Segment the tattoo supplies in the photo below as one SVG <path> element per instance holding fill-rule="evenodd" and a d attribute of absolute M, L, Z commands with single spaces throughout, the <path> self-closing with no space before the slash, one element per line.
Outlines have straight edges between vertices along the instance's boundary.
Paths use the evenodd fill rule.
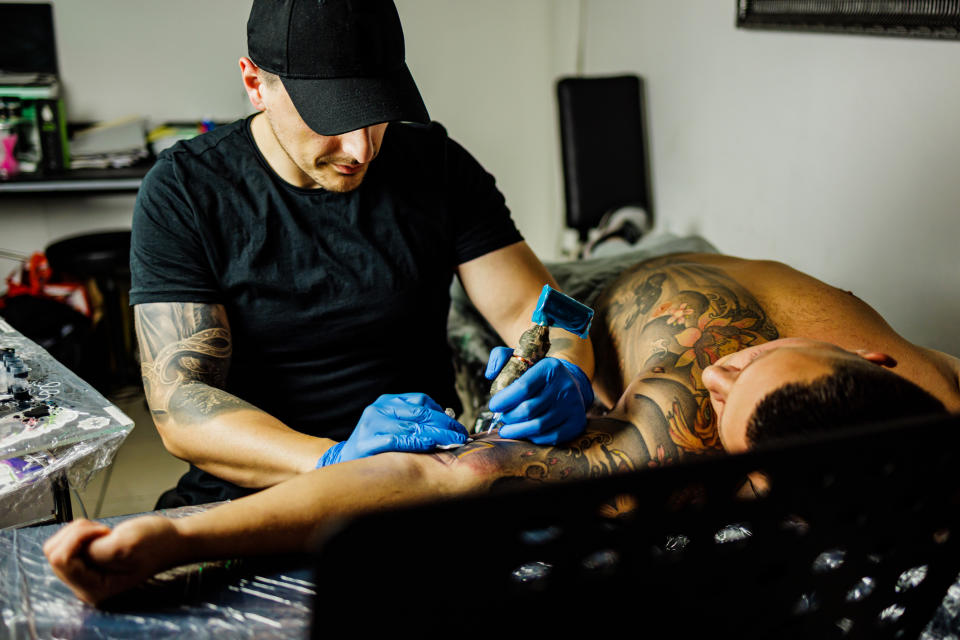
<path fill-rule="evenodd" d="M 580 433 L 585 422 L 584 410 L 594 400 L 589 379 L 577 366 L 562 359 L 545 357 L 550 348 L 549 327 L 558 327 L 574 333 L 582 339 L 587 338 L 594 311 L 568 296 L 545 285 L 538 300 L 532 319 L 534 325 L 522 334 L 518 348 L 510 352 L 509 348 L 497 348 L 493 350 L 487 370 L 488 378 L 499 372 L 491 387 L 491 396 L 497 395 L 546 358 L 530 375 L 523 378 L 526 383 L 523 390 L 515 387 L 491 402 L 509 414 L 519 412 L 504 419 L 504 414 L 486 412 L 481 416 L 474 430 L 487 430 L 505 423 L 512 423 L 522 427 L 512 435 L 501 433 L 505 437 L 527 438 L 538 443 L 552 443 Z M 540 409 L 531 409 L 529 400 Z M 571 397 L 575 389 L 577 398 Z"/>
<path fill-rule="evenodd" d="M 13 396 L 13 400 L 22 403 L 29 401 L 30 397 L 28 382 L 29 369 L 21 358 L 17 356 L 14 348 L 2 348 L 0 359 L 0 395 L 7 394 Z"/>

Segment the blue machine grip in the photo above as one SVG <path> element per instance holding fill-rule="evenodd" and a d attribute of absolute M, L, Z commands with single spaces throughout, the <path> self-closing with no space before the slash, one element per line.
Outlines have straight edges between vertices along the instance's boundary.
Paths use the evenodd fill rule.
<path fill-rule="evenodd" d="M 555 326 L 566 330 L 578 335 L 582 339 L 587 337 L 594 314 L 592 309 L 569 296 L 553 289 L 548 285 L 544 285 L 532 317 L 532 322 L 544 326 Z"/>

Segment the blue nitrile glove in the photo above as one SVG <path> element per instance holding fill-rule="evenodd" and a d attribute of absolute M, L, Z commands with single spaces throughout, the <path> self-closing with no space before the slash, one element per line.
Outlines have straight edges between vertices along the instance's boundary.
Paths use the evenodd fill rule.
<path fill-rule="evenodd" d="M 326 451 L 317 463 L 317 468 L 389 451 L 416 452 L 429 451 L 437 445 L 462 444 L 467 441 L 467 433 L 464 427 L 444 413 L 443 409 L 427 395 L 421 393 L 384 394 L 364 410 L 358 423 L 348 439 L 337 444 Z"/>
<path fill-rule="evenodd" d="M 578 366 L 560 358 L 546 357 L 532 367 L 511 384 L 499 392 L 490 400 L 489 407 L 491 411 L 501 413 L 503 425 L 498 433 L 504 438 L 529 440 L 537 444 L 556 444 L 568 441 L 583 432 L 586 425 L 586 410 L 593 404 L 594 396 L 589 379 Z M 495 378 L 514 352 L 509 347 L 495 347 L 491 352 L 485 375 L 487 379 Z"/>

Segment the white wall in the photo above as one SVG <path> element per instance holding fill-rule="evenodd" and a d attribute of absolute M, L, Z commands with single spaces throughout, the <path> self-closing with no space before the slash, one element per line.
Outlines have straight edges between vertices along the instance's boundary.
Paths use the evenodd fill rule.
<path fill-rule="evenodd" d="M 555 10 L 551 0 L 396 0 L 406 34 L 407 58 L 432 117 L 439 121 L 495 175 L 518 224 L 536 252 L 553 258 L 561 225 L 552 87 L 551 22 Z M 246 53 L 245 23 L 251 0 L 169 0 L 159 3 L 142 0 L 54 0 L 57 41 L 70 120 L 107 120 L 131 114 L 145 114 L 153 123 L 166 120 L 233 119 L 252 112 L 239 80 L 237 59 Z M 129 226 L 134 196 L 115 196 L 76 200 L 62 198 L 0 199 L 0 248 L 28 251 L 44 247 L 50 240 L 78 231 Z M 0 274 L 14 265 L 0 261 Z"/>
<path fill-rule="evenodd" d="M 553 95 L 552 21 L 555 9 L 553 0 L 396 0 L 405 33 L 408 63 L 422 93 L 432 118 L 445 124 L 451 136 L 466 147 L 495 177 L 522 233 L 537 253 L 551 259 L 555 254 L 562 222 Z"/>
<path fill-rule="evenodd" d="M 960 129 L 955 122 L 960 102 L 960 42 L 736 30 L 733 3 L 714 0 L 585 0 L 586 73 L 636 72 L 646 79 L 655 206 L 660 228 L 703 233 L 727 253 L 777 258 L 854 292 L 875 306 L 909 339 L 960 354 L 960 335 L 953 328 L 960 315 L 960 182 Z M 496 176 L 523 233 L 543 258 L 556 258 L 563 211 L 553 80 L 574 70 L 580 0 L 396 0 L 407 36 L 408 60 L 431 113 Z M 236 59 L 245 52 L 245 22 L 250 0 L 54 0 L 59 49 L 71 119 L 103 120 L 137 112 L 156 120 L 238 117 L 250 111 L 237 78 Z M 0 199 L 0 248 L 30 251 L 71 232 L 128 226 L 133 196 L 101 196 L 94 198 Z M 14 264 L 0 260 L 0 276 Z"/>
<path fill-rule="evenodd" d="M 635 72 L 646 80 L 655 204 L 660 226 L 681 232 L 699 231 L 727 254 L 778 259 L 840 287 L 851 290 L 878 309 L 905 338 L 960 355 L 960 171 L 960 42 L 845 35 L 750 31 L 735 28 L 735 3 L 712 0 L 587 0 L 586 73 Z"/>
<path fill-rule="evenodd" d="M 53 0 L 59 63 L 70 121 L 102 121 L 137 113 L 157 122 L 166 120 L 233 119 L 250 111 L 237 76 L 236 59 L 245 53 L 245 17 L 250 5 L 249 0 L 167 0 L 161 4 L 144 0 Z M 43 249 L 50 241 L 77 233 L 130 227 L 134 198 L 131 194 L 88 196 L 14 197 L 0 196 L 0 248 L 25 253 Z M 16 264 L 0 258 L 0 276 L 5 276 Z"/>

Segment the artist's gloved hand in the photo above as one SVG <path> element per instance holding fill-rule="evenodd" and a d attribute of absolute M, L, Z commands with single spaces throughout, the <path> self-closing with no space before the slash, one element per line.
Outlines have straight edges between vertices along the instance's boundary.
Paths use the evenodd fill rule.
<path fill-rule="evenodd" d="M 513 439 L 526 439 L 538 444 L 554 444 L 566 442 L 583 432 L 586 425 L 586 410 L 593 404 L 594 396 L 589 379 L 578 366 L 560 358 L 546 357 L 532 367 L 516 380 L 491 398 L 489 405 L 491 411 L 501 413 L 503 425 L 499 432 L 501 437 Z M 507 347 L 496 347 L 491 352 L 485 375 L 486 379 L 495 379 L 514 351 Z"/>
<path fill-rule="evenodd" d="M 463 426 L 445 414 L 442 408 L 427 395 L 420 393 L 382 394 L 377 400 L 366 408 L 350 437 L 327 450 L 317 463 L 317 468 L 389 451 L 416 452 L 429 451 L 437 445 L 462 444 L 467 441 L 467 431 Z"/>

